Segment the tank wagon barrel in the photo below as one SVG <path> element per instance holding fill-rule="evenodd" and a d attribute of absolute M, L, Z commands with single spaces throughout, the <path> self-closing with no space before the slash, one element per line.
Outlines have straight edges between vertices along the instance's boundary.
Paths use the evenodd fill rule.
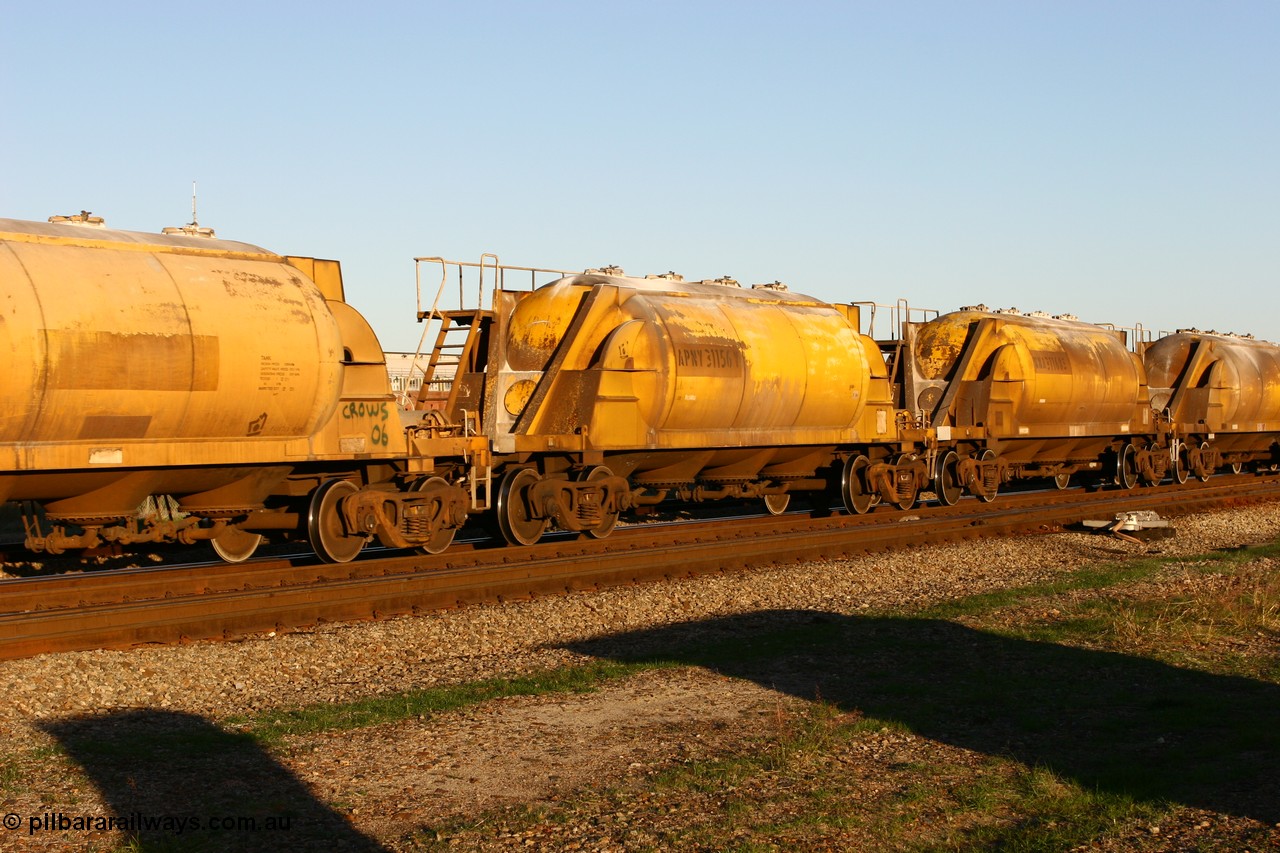
<path fill-rule="evenodd" d="M 112 542 L 211 540 L 222 557 L 234 560 L 249 557 L 265 532 L 304 528 L 323 555 L 338 558 L 390 523 L 387 499 L 348 501 L 347 517 L 308 497 L 363 490 L 379 479 L 390 489 L 407 453 L 407 439 L 387 381 L 383 352 L 367 322 L 344 301 L 340 268 L 335 261 L 280 256 L 253 245 L 217 239 L 205 228 L 160 235 L 114 230 L 85 215 L 44 224 L 0 219 L 0 278 L 7 301 L 0 343 L 12 355 L 0 392 L 0 499 L 22 503 L 29 549 L 54 552 Z M 177 503 L 177 516 L 138 518 L 135 510 L 151 495 L 170 495 Z M 397 510 L 428 506 L 427 498 L 415 496 Z"/>

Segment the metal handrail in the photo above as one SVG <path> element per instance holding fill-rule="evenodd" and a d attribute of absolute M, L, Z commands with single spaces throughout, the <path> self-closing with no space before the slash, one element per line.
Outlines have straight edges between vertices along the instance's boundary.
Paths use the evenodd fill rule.
<path fill-rule="evenodd" d="M 415 257 L 417 311 L 420 322 L 439 317 L 440 301 L 449 278 L 450 268 L 456 269 L 458 285 L 458 310 L 484 309 L 484 290 L 486 269 L 495 277 L 495 290 L 507 290 L 507 274 L 514 272 L 530 274 L 528 290 L 537 289 L 537 275 L 542 274 L 560 276 L 575 275 L 582 271 L 550 268 L 531 267 L 501 264 L 498 255 L 484 252 L 478 262 L 450 260 L 439 256 Z M 422 297 L 423 264 L 438 264 L 441 268 L 440 284 L 430 310 L 424 313 Z M 465 297 L 465 270 L 477 270 L 477 287 L 475 304 L 468 306 Z"/>
<path fill-rule="evenodd" d="M 573 275 L 577 271 L 502 265 L 497 254 L 484 252 L 478 262 L 454 261 L 438 256 L 415 257 L 416 314 L 423 330 L 405 379 L 407 385 L 400 405 L 409 405 L 408 385 L 417 373 L 426 379 L 426 368 L 421 362 L 426 341 L 433 332 L 438 332 L 437 322 L 444 324 L 444 311 L 484 310 L 486 271 L 492 276 L 495 290 L 506 290 L 507 272 L 529 272 L 529 291 L 537 287 L 539 274 L 560 276 Z M 423 311 L 423 267 L 432 263 L 440 266 L 440 279 L 429 309 Z M 441 303 L 450 280 L 450 269 L 456 269 L 458 293 L 456 308 L 442 308 Z M 476 298 L 473 306 L 468 306 L 466 296 L 466 270 L 476 270 Z"/>
<path fill-rule="evenodd" d="M 866 317 L 865 328 L 858 330 L 878 341 L 894 341 L 900 339 L 904 323 L 925 322 L 936 318 L 941 315 L 939 309 L 911 307 L 907 299 L 901 297 L 894 304 L 878 303 L 870 301 L 858 301 L 851 303 L 860 309 L 860 315 Z M 891 327 L 889 337 L 876 336 L 877 314 L 888 311 Z M 865 308 L 871 309 L 868 311 L 861 311 Z"/>

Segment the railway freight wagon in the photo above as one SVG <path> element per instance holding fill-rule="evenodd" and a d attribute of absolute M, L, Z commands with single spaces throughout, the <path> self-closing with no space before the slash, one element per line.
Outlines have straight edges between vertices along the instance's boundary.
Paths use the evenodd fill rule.
<path fill-rule="evenodd" d="M 1127 349 L 1124 332 L 1066 317 L 989 311 L 981 306 L 952 312 L 925 323 L 907 324 L 898 359 L 903 402 L 935 430 L 939 446 L 934 479 L 940 501 L 953 505 L 965 489 L 985 500 L 993 500 L 1001 483 L 1020 477 L 1050 477 L 1063 489 L 1078 470 L 1112 474 L 1122 486 L 1133 487 L 1141 476 L 1154 484 L 1168 471 L 1168 455 L 1155 446 L 1156 429 L 1148 395 L 1146 373 L 1139 357 Z"/>
<path fill-rule="evenodd" d="M 630 278 L 613 268 L 566 275 L 531 291 L 493 288 L 490 306 L 418 312 L 438 332 L 420 386 L 438 393 L 447 374 L 448 400 L 407 412 L 395 403 L 377 337 L 345 299 L 337 262 L 279 255 L 190 226 L 158 235 L 112 230 L 83 215 L 40 224 L 0 219 L 0 346 L 10 359 L 0 387 L 0 500 L 21 504 L 28 549 L 51 552 L 116 543 L 208 540 L 225 560 L 245 560 L 266 537 L 306 537 L 322 561 L 350 561 L 368 542 L 439 553 L 470 517 L 484 516 L 508 543 L 530 544 L 551 527 L 606 537 L 622 513 L 667 499 L 761 498 L 770 512 L 783 512 L 792 494 L 837 488 L 850 512 L 867 512 L 878 500 L 908 508 L 928 485 L 949 505 L 967 491 L 987 501 L 1014 477 L 1051 477 L 1062 488 L 1077 471 L 1091 471 L 1127 486 L 1252 462 L 1274 465 L 1280 458 L 1280 347 L 1224 336 L 1181 333 L 1147 347 L 1145 365 L 1115 330 L 1063 318 L 969 309 L 904 327 L 901 341 L 879 344 L 860 332 L 858 306 L 830 304 L 772 286 L 740 287 L 731 280 L 685 282 L 676 275 Z M 176 500 L 175 516 L 139 516 L 138 505 L 160 494 Z M 445 342 L 453 331 L 466 333 L 456 352 Z"/>
<path fill-rule="evenodd" d="M 1160 339 L 1144 349 L 1144 360 L 1151 388 L 1153 408 L 1162 413 L 1171 426 L 1175 479 L 1183 483 L 1191 472 L 1205 480 L 1216 467 L 1226 464 L 1238 473 L 1246 463 L 1280 464 L 1280 345 L 1245 337 L 1183 330 Z"/>
<path fill-rule="evenodd" d="M 374 533 L 400 543 L 413 515 L 445 512 L 464 492 L 400 495 L 413 482 L 396 478 L 406 452 L 406 434 L 388 384 L 382 351 L 366 321 L 345 302 L 337 262 L 275 255 L 255 246 L 213 238 L 209 229 L 185 228 L 161 235 L 107 229 L 99 219 L 80 216 L 43 223 L 0 220 L 0 349 L 7 357 L 0 389 L 0 500 L 21 502 L 30 550 L 54 552 L 112 542 L 211 540 L 217 552 L 230 561 L 249 557 L 266 532 L 306 535 L 325 559 L 348 559 Z M 141 519 L 135 510 L 150 495 L 172 495 L 180 510 L 175 517 Z"/>
<path fill-rule="evenodd" d="M 902 426 L 888 382 L 887 368 L 874 341 L 858 332 L 856 308 L 829 304 L 774 287 L 741 288 L 734 281 L 686 282 L 674 276 L 639 278 L 594 271 L 561 279 L 529 292 L 496 290 L 491 312 L 453 312 L 442 320 L 472 327 L 443 418 L 488 436 L 492 446 L 496 520 L 503 536 L 512 543 L 535 542 L 549 526 L 606 536 L 621 511 L 676 496 L 684 500 L 762 497 L 771 512 L 782 512 L 792 492 L 828 488 L 827 471 L 844 467 L 852 499 L 869 503 L 876 481 L 870 469 L 890 478 Z"/>

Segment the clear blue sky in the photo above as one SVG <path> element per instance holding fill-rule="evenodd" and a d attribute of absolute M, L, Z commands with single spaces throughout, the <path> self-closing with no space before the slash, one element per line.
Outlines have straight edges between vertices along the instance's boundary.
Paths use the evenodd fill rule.
<path fill-rule="evenodd" d="M 0 216 L 32 220 L 88 208 L 116 227 L 147 231 L 188 221 L 191 181 L 199 181 L 200 221 L 224 236 L 285 253 L 339 258 L 344 264 L 349 301 L 368 316 L 388 350 L 415 346 L 413 256 L 438 254 L 471 260 L 490 250 L 507 263 L 572 268 L 618 263 L 634 274 L 675 270 L 693 279 L 731 275 L 746 283 L 779 280 L 828 300 L 909 301 L 943 310 L 978 302 L 1158 328 L 1194 325 L 1280 338 L 1280 2 L 463 2 L 43 3 L 0 0 L 0 73 L 6 95 L 0 127 Z"/>

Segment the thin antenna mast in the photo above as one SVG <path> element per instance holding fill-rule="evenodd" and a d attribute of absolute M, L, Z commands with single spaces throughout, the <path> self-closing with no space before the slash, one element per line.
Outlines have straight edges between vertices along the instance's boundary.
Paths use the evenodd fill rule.
<path fill-rule="evenodd" d="M 193 179 L 191 195 L 191 223 L 178 227 L 164 227 L 161 232 L 168 235 L 178 235 L 213 238 L 215 234 L 213 228 L 201 227 L 198 222 L 197 203 L 197 182 Z"/>

